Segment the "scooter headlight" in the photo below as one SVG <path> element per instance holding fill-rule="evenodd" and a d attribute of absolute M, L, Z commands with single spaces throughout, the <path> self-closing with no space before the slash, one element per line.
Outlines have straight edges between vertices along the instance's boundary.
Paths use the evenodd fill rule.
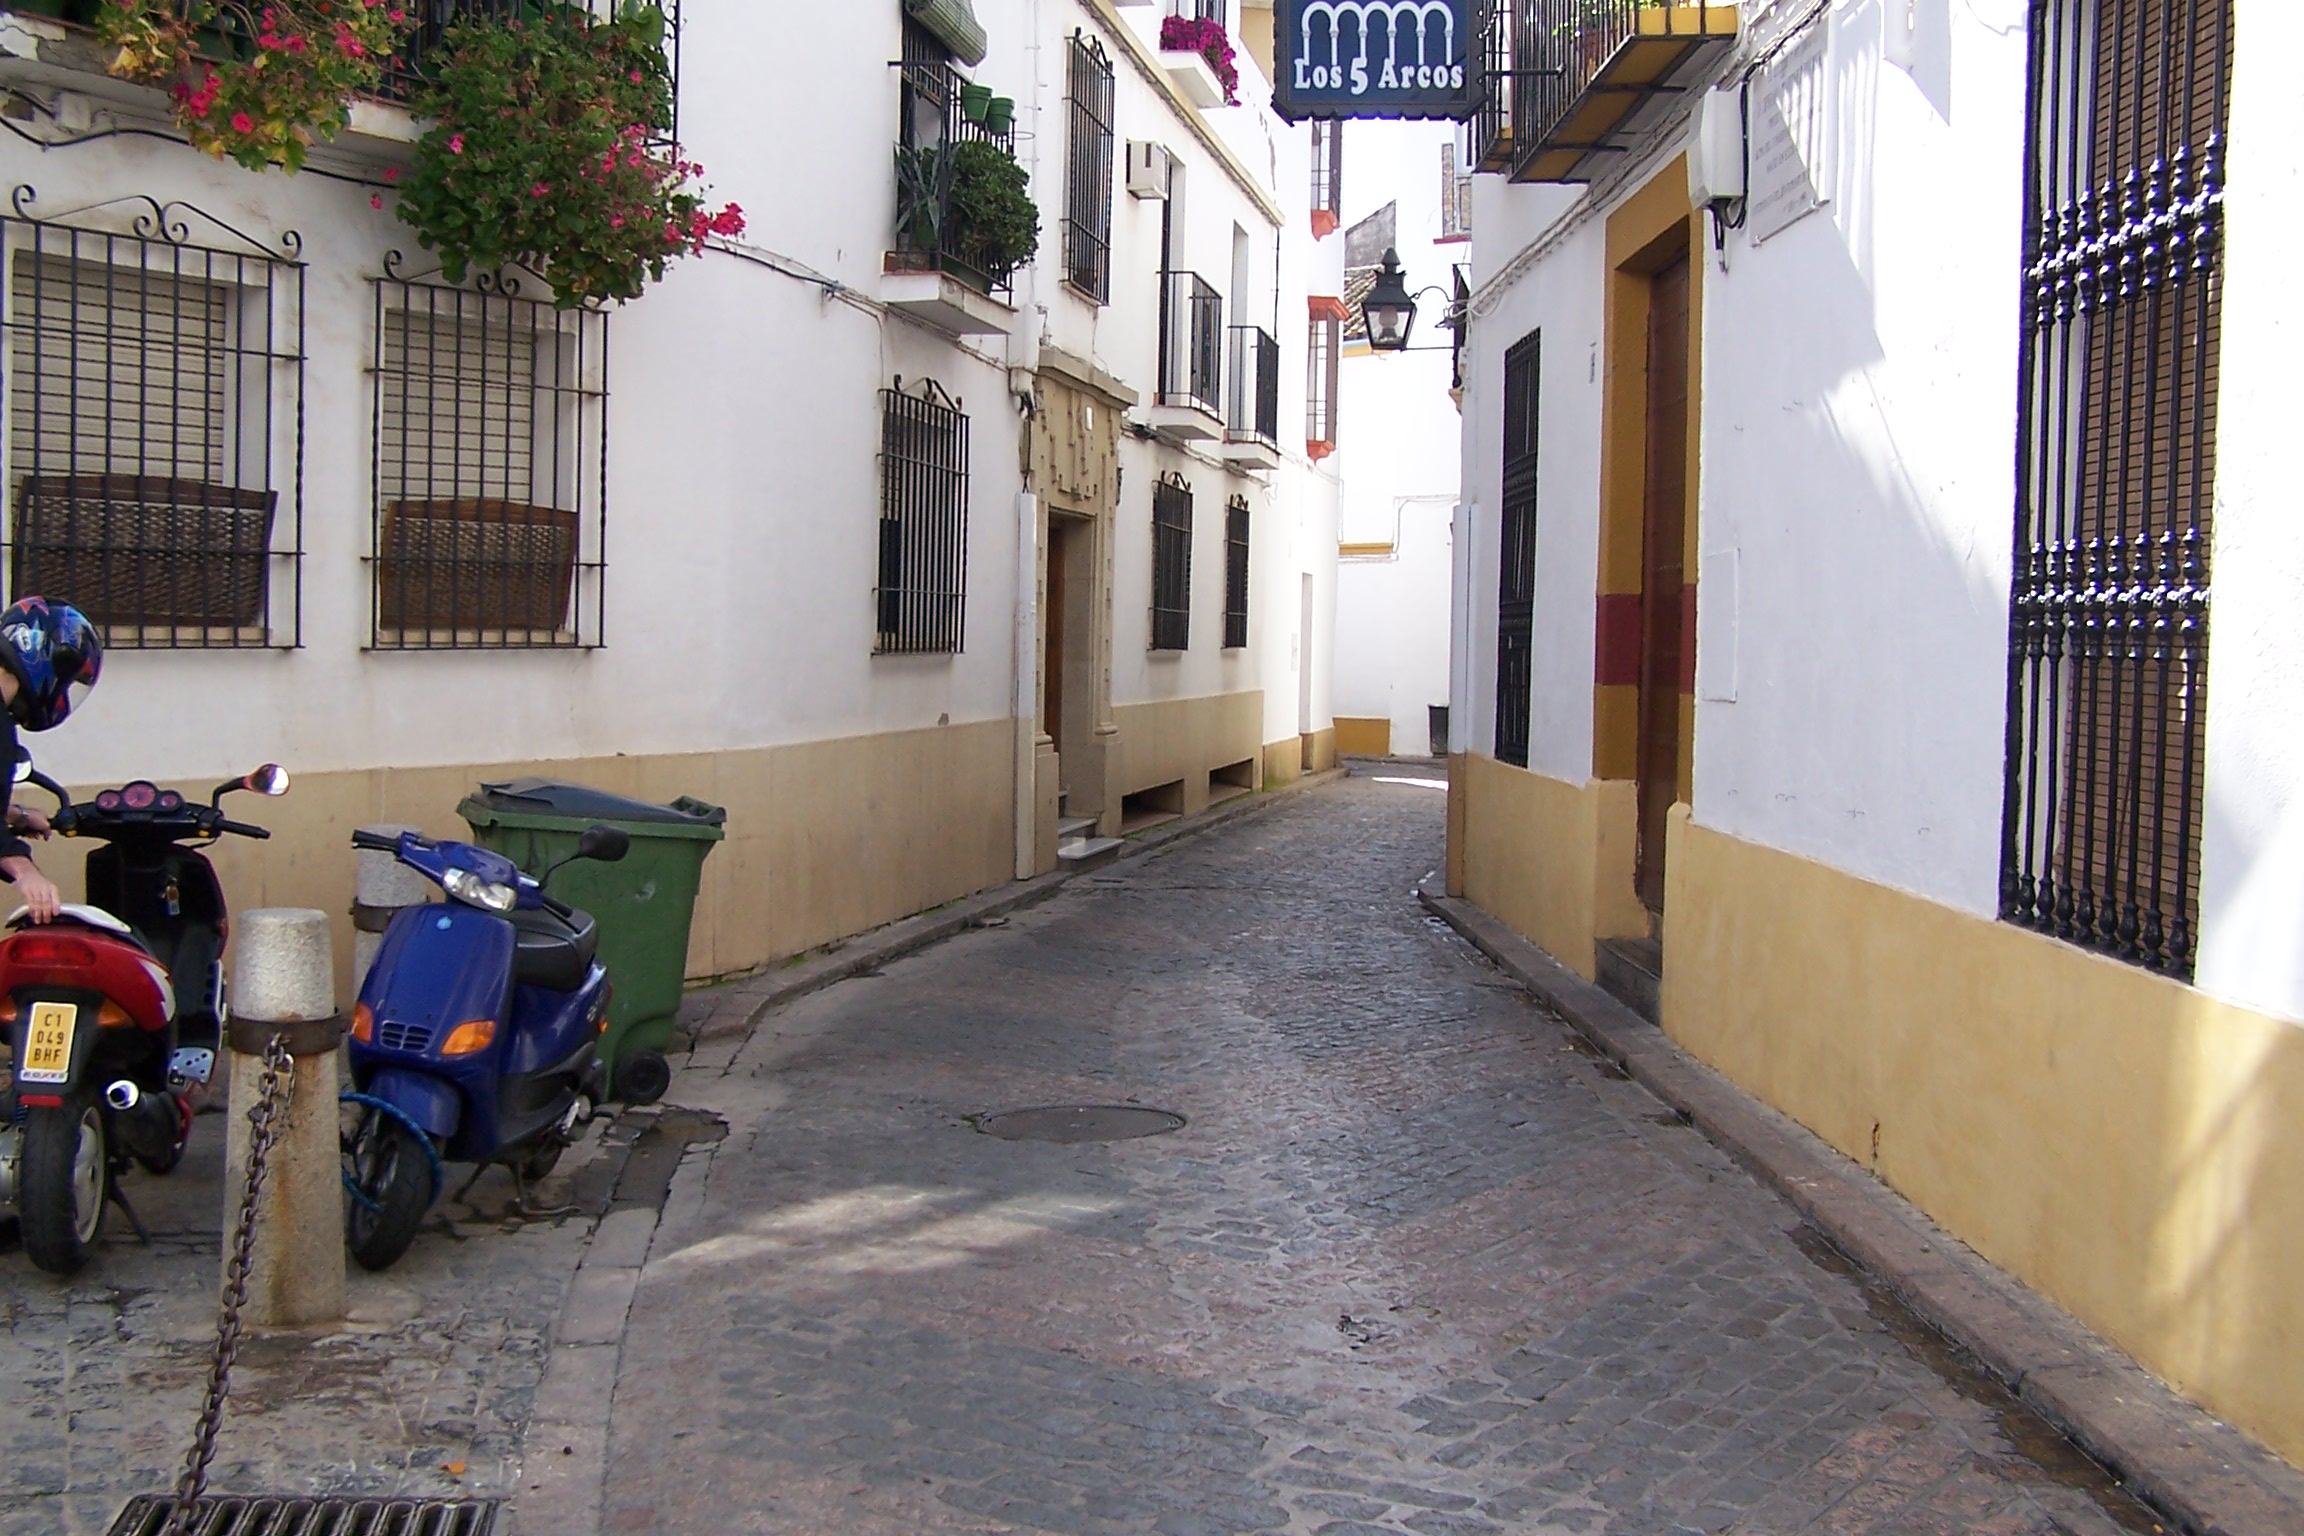
<path fill-rule="evenodd" d="M 468 904 L 496 913 L 510 913 L 518 903 L 515 887 L 486 880 L 472 871 L 460 868 L 450 868 L 443 877 L 443 886 L 451 896 Z"/>

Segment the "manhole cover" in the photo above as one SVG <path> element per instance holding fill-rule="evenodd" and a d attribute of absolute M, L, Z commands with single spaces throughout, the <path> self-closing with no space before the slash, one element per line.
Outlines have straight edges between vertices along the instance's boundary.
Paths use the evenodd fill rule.
<path fill-rule="evenodd" d="M 197 1536 L 489 1536 L 496 1528 L 497 1501 L 481 1500 L 203 1496 L 188 1527 Z M 173 1501 L 169 1496 L 143 1496 L 132 1501 L 111 1526 L 109 1536 L 157 1536 L 166 1528 Z"/>
<path fill-rule="evenodd" d="M 1132 1106 L 1061 1106 L 1019 1110 L 971 1118 L 977 1130 L 1004 1139 L 1072 1143 L 1106 1142 L 1149 1137 L 1175 1132 L 1186 1124 L 1185 1117 L 1169 1112 Z"/>

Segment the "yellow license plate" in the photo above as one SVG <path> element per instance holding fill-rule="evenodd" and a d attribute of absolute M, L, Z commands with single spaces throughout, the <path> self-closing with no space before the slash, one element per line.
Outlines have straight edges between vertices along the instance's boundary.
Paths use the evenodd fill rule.
<path fill-rule="evenodd" d="M 56 1002 L 37 1002 L 32 1004 L 23 1060 L 18 1065 L 16 1079 L 19 1084 L 63 1084 L 68 1080 L 78 1013 L 77 1004 Z"/>

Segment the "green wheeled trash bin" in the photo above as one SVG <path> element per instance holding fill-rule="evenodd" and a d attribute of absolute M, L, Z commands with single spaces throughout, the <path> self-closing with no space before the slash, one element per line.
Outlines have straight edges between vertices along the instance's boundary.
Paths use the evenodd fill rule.
<path fill-rule="evenodd" d="M 584 861 L 566 863 L 548 881 L 551 895 L 592 915 L 598 924 L 598 959 L 607 969 L 613 994 L 600 1051 L 609 1071 L 611 1097 L 632 1104 L 653 1103 L 670 1085 L 665 1054 L 681 999 L 692 916 L 704 859 L 725 834 L 726 810 L 686 796 L 662 806 L 575 784 L 532 778 L 482 786 L 457 807 L 480 845 L 502 854 L 533 875 L 569 859 L 585 829 L 598 822 L 617 826 L 632 839 L 626 859 L 612 864 Z"/>

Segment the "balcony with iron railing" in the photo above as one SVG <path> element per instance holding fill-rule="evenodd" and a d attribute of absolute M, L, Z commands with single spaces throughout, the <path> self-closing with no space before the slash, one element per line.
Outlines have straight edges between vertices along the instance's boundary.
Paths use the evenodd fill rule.
<path fill-rule="evenodd" d="M 961 158 L 967 145 L 987 146 L 1013 159 L 1013 118 L 993 113 L 991 93 L 963 76 L 950 54 L 915 22 L 907 21 L 899 73 L 899 130 L 895 148 L 896 208 L 892 244 L 883 261 L 882 300 L 954 335 L 1005 333 L 1013 316 L 1007 305 L 1013 269 L 993 257 L 961 214 L 961 190 L 970 169 Z"/>
<path fill-rule="evenodd" d="M 1259 468 L 1279 467 L 1279 345 L 1272 335 L 1261 327 L 1236 325 L 1228 328 L 1225 457 L 1233 463 Z"/>
<path fill-rule="evenodd" d="M 1678 4 L 1668 0 L 1511 0 L 1514 12 L 1509 43 L 1492 27 L 1486 43 L 1492 73 L 1474 136 L 1477 167 L 1500 168 L 1507 159 L 1513 181 L 1569 182 L 1589 180 L 1625 147 L 1621 137 L 1658 101 L 1679 93 L 1695 65 L 1730 44 L 1738 34 L 1739 14 L 1735 4 Z M 1500 103 L 1509 96 L 1508 117 Z"/>
<path fill-rule="evenodd" d="M 1195 273 L 1170 271 L 1160 277 L 1158 385 L 1151 418 L 1154 428 L 1176 438 L 1219 440 L 1226 430 L 1222 391 L 1224 335 L 1223 298 L 1211 285 Z"/>

